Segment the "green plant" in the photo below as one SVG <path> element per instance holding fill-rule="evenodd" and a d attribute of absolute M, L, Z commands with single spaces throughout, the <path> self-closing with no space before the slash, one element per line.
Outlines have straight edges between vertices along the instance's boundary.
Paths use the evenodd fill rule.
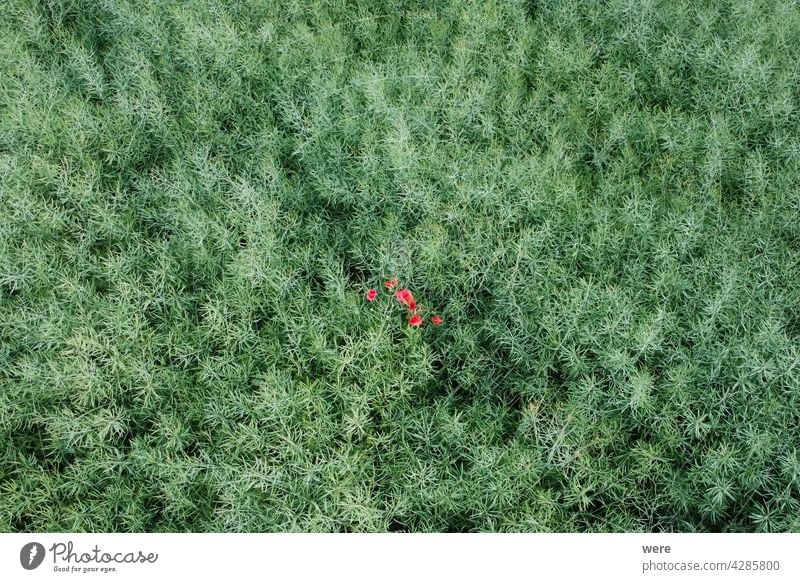
<path fill-rule="evenodd" d="M 800 6 L 790 2 L 750 0 L 649 2 L 572 0 L 493 2 L 197 0 L 189 6 L 168 0 L 5 0 L 0 16 L 0 506 L 1 531 L 800 531 L 800 147 Z M 361 294 L 388 272 L 441 312 L 446 325 L 416 329 L 400 324 Z"/>

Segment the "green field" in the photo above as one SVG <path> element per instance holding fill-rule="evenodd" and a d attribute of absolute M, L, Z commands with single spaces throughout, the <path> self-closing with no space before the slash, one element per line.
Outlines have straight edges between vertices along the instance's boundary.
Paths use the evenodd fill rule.
<path fill-rule="evenodd" d="M 534 1 L 3 0 L 0 20 L 0 531 L 567 531 L 800 531 L 800 2 L 788 0 L 582 0 Z M 423 326 L 410 327 L 408 311 L 383 286 L 394 277 L 423 305 Z"/>

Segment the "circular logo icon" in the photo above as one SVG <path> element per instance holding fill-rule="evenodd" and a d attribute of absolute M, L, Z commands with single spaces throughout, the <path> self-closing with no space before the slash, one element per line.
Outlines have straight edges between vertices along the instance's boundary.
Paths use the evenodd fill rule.
<path fill-rule="evenodd" d="M 32 570 L 41 565 L 45 557 L 45 549 L 43 545 L 37 542 L 30 542 L 23 546 L 20 552 L 20 562 L 23 568 L 27 570 Z"/>

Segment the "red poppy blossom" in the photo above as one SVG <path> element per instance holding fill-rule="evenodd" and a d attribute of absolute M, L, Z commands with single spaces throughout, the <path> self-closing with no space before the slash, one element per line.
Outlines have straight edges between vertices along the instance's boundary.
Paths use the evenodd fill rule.
<path fill-rule="evenodd" d="M 441 317 L 437 315 L 434 315 L 431 319 L 431 321 L 433 324 L 437 326 L 441 324 L 442 322 L 443 321 Z"/>
<path fill-rule="evenodd" d="M 408 306 L 413 303 L 415 307 L 416 306 L 414 298 L 410 290 L 406 289 L 400 289 L 395 293 L 395 297 L 404 305 Z"/>
<path fill-rule="evenodd" d="M 366 294 L 366 299 L 369 301 L 373 301 L 377 297 L 378 293 L 376 289 L 370 289 Z"/>
<path fill-rule="evenodd" d="M 390 279 L 385 282 L 385 286 L 386 288 L 391 290 L 393 288 L 398 285 L 398 280 L 396 279 Z"/>
<path fill-rule="evenodd" d="M 417 327 L 421 326 L 423 322 L 422 318 L 418 315 L 414 314 L 409 320 L 409 324 L 413 327 Z"/>

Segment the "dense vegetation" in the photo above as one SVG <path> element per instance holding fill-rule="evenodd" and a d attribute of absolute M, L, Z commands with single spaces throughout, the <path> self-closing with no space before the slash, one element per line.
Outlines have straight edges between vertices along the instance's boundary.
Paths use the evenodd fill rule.
<path fill-rule="evenodd" d="M 800 3 L 779 0 L 329 1 L 208 0 L 4 0 L 0 20 L 0 531 L 800 531 Z M 382 286 L 394 276 L 445 323 L 409 328 L 407 314 Z M 363 296 L 372 286 L 381 292 L 373 303 Z"/>

